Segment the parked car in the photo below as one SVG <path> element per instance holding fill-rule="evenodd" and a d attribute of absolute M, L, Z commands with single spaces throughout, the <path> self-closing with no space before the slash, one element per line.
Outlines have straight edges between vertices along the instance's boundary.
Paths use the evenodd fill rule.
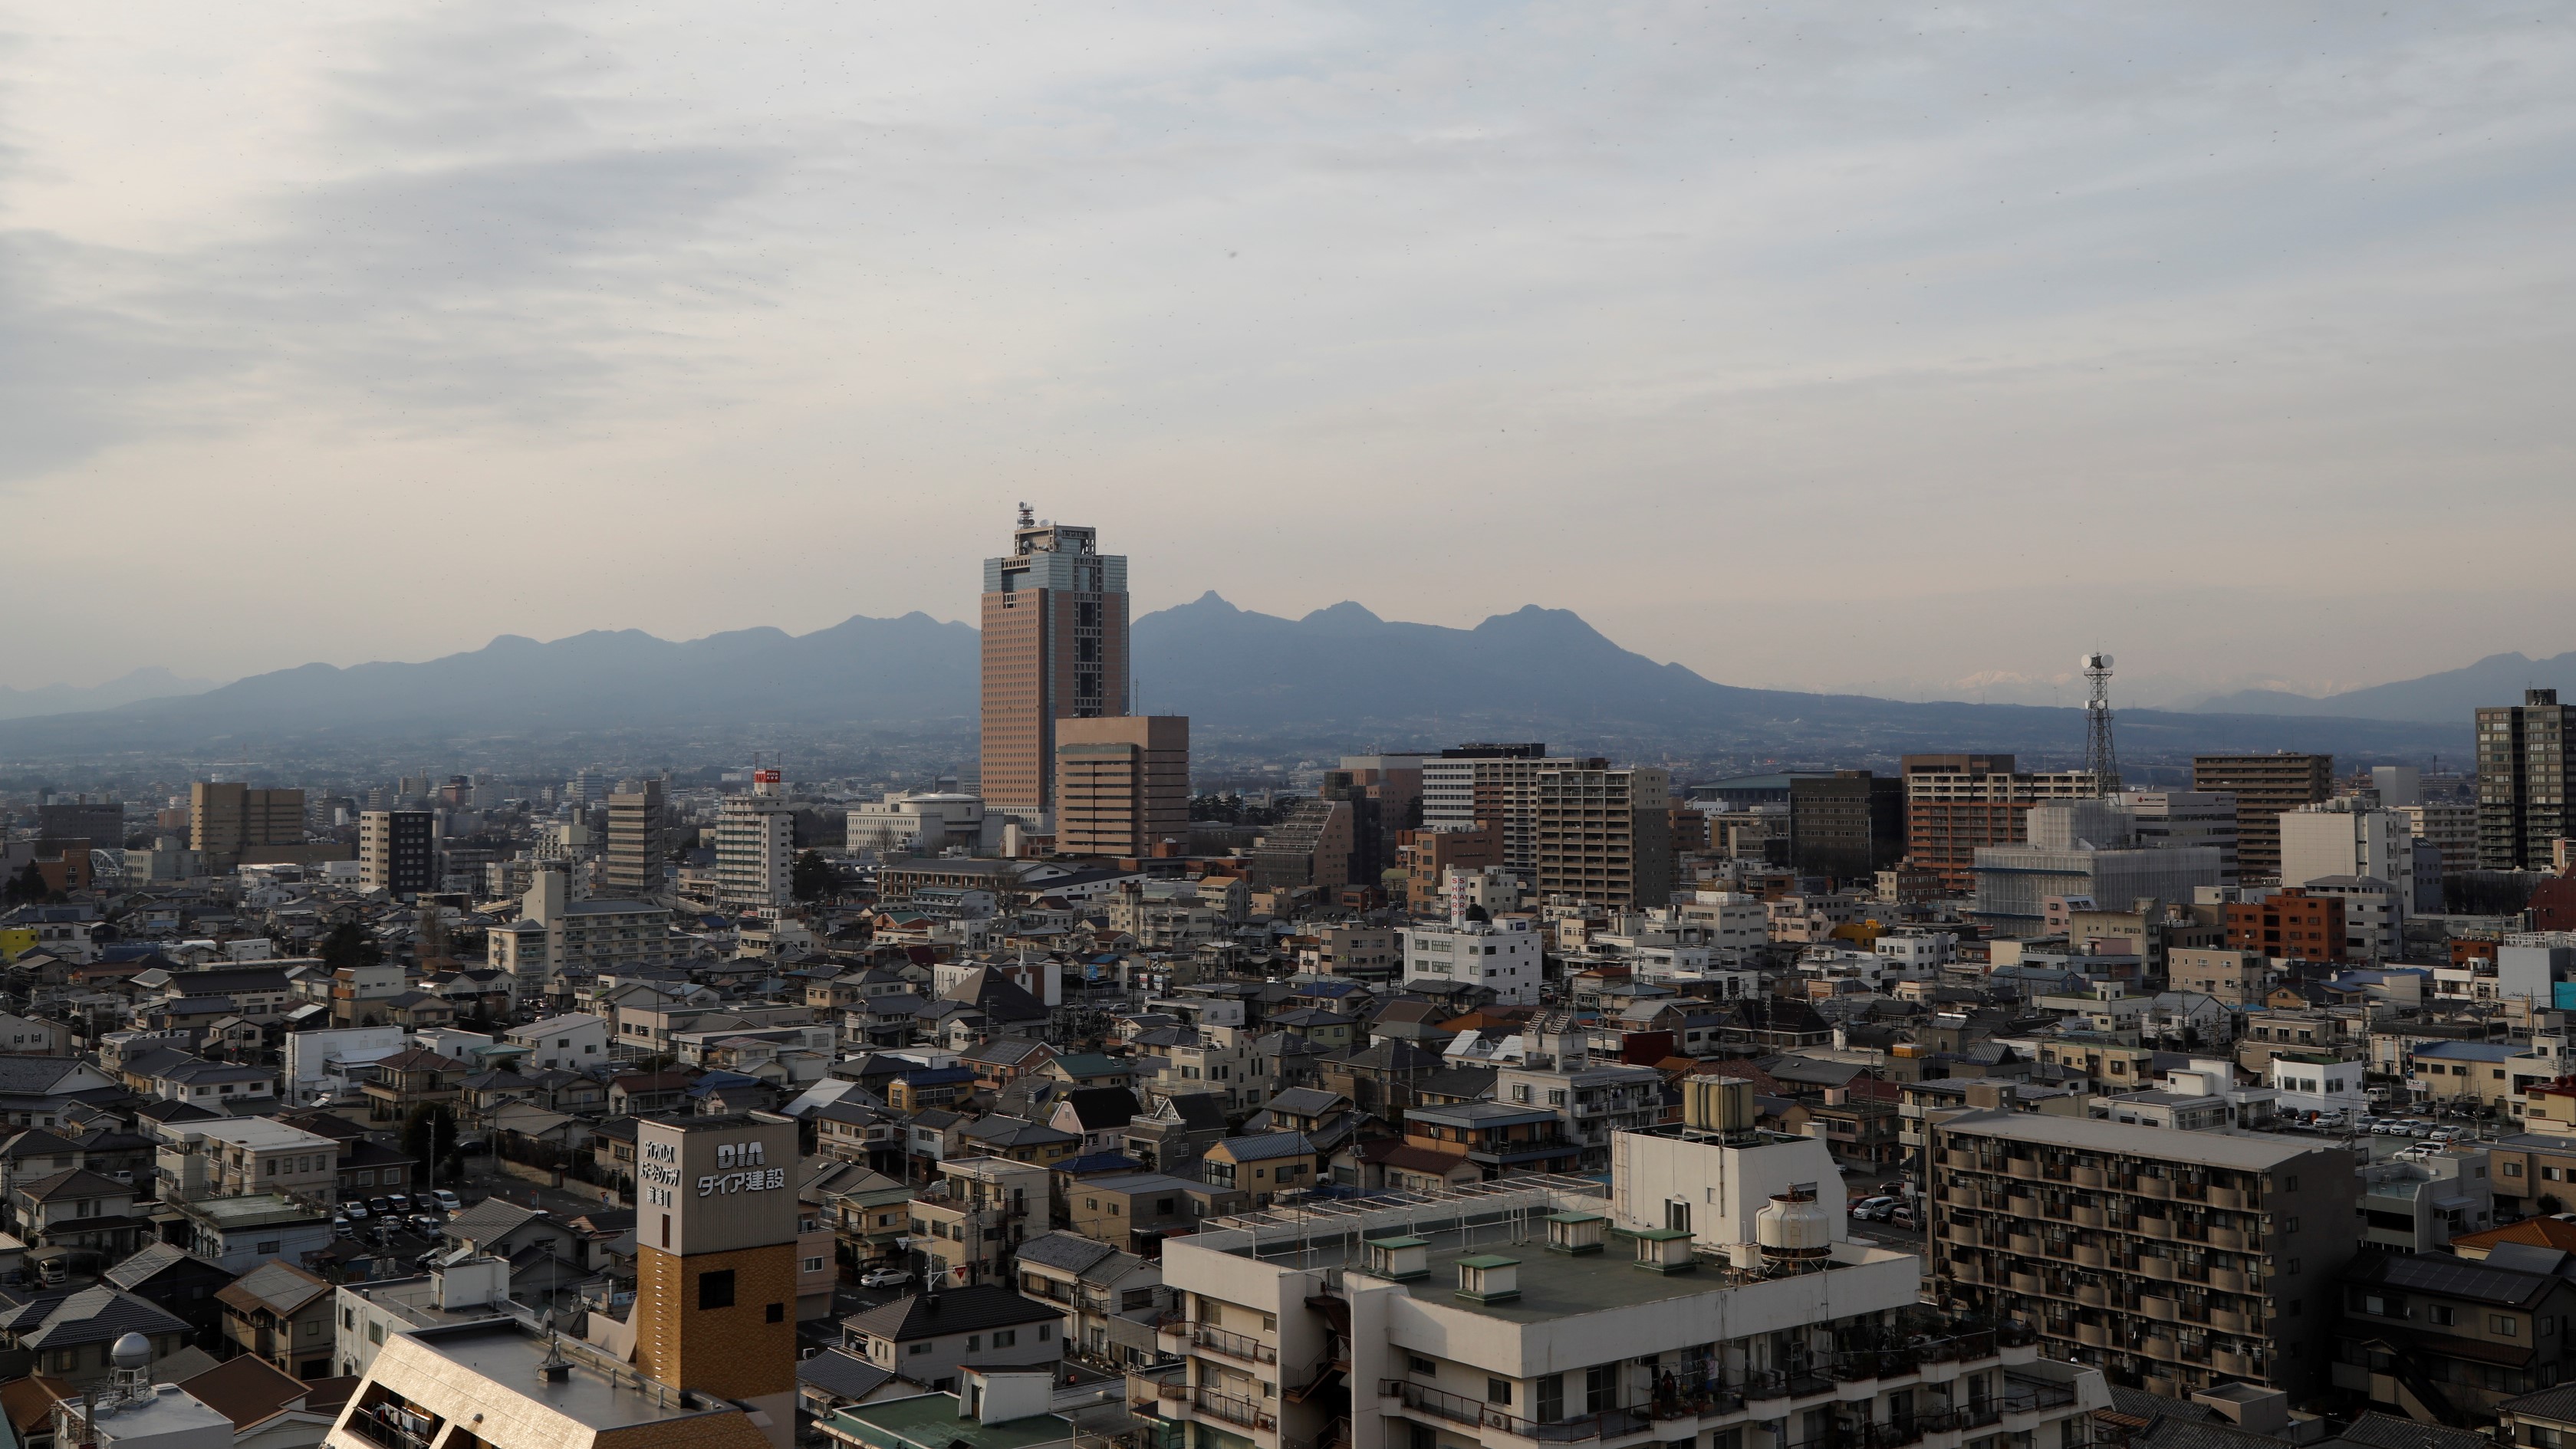
<path fill-rule="evenodd" d="M 387 1200 L 396 1215 L 407 1215 L 411 1209 L 411 1202 L 407 1195 L 400 1193 L 391 1193 L 387 1195 Z"/>
<path fill-rule="evenodd" d="M 389 1200 L 383 1196 L 376 1196 L 367 1200 L 367 1206 L 377 1217 L 387 1217 L 392 1215 L 394 1210 Z"/>
<path fill-rule="evenodd" d="M 461 1210 L 462 1204 L 456 1193 L 447 1189 L 434 1189 L 428 1195 L 434 1202 L 438 1210 L 445 1213 L 453 1214 Z"/>
<path fill-rule="evenodd" d="M 1913 1229 L 1917 1224 L 1916 1214 L 1911 1204 L 1897 1204 L 1884 1220 L 1894 1227 Z"/>
<path fill-rule="evenodd" d="M 862 1288 L 879 1288 L 897 1286 L 911 1281 L 913 1276 L 909 1271 L 889 1268 L 873 1270 L 862 1275 L 859 1282 Z"/>
<path fill-rule="evenodd" d="M 334 1237 L 354 1237 L 355 1230 L 351 1220 L 344 1215 L 335 1215 L 331 1221 L 331 1231 Z"/>
<path fill-rule="evenodd" d="M 1877 1220 L 1895 1205 L 1895 1198 L 1887 1196 L 1873 1196 L 1854 1202 L 1849 1209 L 1850 1217 L 1860 1220 Z"/>
<path fill-rule="evenodd" d="M 368 1205 L 355 1199 L 342 1203 L 340 1213 L 353 1223 L 366 1220 L 370 1215 Z"/>

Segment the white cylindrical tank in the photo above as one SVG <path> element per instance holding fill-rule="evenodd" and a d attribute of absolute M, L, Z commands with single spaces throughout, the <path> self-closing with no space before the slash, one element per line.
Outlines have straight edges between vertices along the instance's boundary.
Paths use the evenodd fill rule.
<path fill-rule="evenodd" d="M 1767 1264 L 1797 1263 L 1829 1257 L 1834 1239 L 1834 1217 L 1816 1199 L 1812 1192 L 1795 1191 L 1775 1195 L 1756 1216 L 1755 1236 Z"/>

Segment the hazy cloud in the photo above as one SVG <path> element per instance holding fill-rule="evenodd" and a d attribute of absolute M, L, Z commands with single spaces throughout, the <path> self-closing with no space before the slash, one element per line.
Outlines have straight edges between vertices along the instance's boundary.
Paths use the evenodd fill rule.
<path fill-rule="evenodd" d="M 2576 46 L 2555 6 L 1741 9 L 1697 5 L 921 7 L 772 0 L 729 7 L 421 5 L 219 16 L 122 5 L 17 8 L 0 139 L 0 500 L 28 528 L 107 530 L 141 551 L 292 533 L 305 571 L 203 611 L 148 577 L 10 665 L 22 683 L 102 678 L 148 662 L 203 675 L 469 647 L 496 632 L 821 626 L 851 612 L 969 615 L 976 569 L 1018 498 L 1101 525 L 1151 607 L 1204 591 L 1291 615 L 1348 596 L 1386 615 L 1461 624 L 1529 602 L 1574 608 L 1627 644 L 1733 682 L 2045 698 L 2082 648 L 2112 647 L 2138 699 L 2273 681 L 2347 685 L 2576 642 L 2559 541 L 2576 522 L 2566 408 Z M 459 542 L 419 557 L 441 607 L 377 600 L 382 538 L 426 531 Z"/>

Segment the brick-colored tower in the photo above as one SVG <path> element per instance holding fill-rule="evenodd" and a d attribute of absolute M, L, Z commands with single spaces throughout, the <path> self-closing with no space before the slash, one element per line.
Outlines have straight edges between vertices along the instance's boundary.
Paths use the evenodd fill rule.
<path fill-rule="evenodd" d="M 797 1135 L 792 1123 L 731 1115 L 642 1120 L 638 1124 L 637 1298 L 633 1316 L 636 1366 L 656 1382 L 735 1401 L 766 1416 L 771 1440 L 784 1449 L 793 1439 L 796 1350 Z"/>
<path fill-rule="evenodd" d="M 1053 809 L 1057 718 L 1119 716 L 1128 713 L 1129 617 L 1125 557 L 1100 555 L 1094 528 L 1035 522 L 1023 505 L 1011 555 L 985 560 L 981 615 L 981 794 L 988 808 L 1032 817 Z"/>

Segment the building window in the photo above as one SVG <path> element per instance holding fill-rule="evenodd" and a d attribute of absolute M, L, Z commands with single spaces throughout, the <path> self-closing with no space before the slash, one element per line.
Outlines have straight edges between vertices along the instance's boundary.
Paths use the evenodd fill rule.
<path fill-rule="evenodd" d="M 1007 1348 L 1015 1345 L 1016 1339 L 1016 1330 L 999 1330 L 994 1333 L 992 1346 L 996 1349 Z"/>
<path fill-rule="evenodd" d="M 698 1280 L 698 1306 L 701 1311 L 731 1307 L 735 1301 L 735 1274 L 733 1270 L 718 1270 L 700 1273 Z"/>
<path fill-rule="evenodd" d="M 1512 1401 L 1512 1384 L 1510 1380 L 1489 1377 L 1487 1388 L 1487 1402 L 1508 1406 Z"/>
<path fill-rule="evenodd" d="M 765 1306 L 765 1321 L 773 1324 L 785 1322 L 784 1303 L 772 1303 Z"/>
<path fill-rule="evenodd" d="M 2512 1316 L 2490 1314 L 2489 1319 L 2489 1331 L 2501 1337 L 2519 1337 L 2519 1319 Z"/>
<path fill-rule="evenodd" d="M 1408 1373 L 1430 1376 L 1436 1376 L 1437 1366 L 1433 1360 L 1419 1355 L 1407 1354 L 1407 1369 Z"/>

